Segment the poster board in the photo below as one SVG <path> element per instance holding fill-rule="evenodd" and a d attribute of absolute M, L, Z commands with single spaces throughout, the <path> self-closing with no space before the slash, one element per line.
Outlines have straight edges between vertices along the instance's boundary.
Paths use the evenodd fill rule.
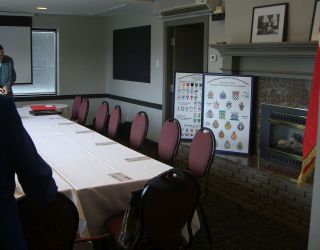
<path fill-rule="evenodd" d="M 174 117 L 180 122 L 181 128 L 181 139 L 191 140 L 194 136 L 197 131 L 201 128 L 202 114 L 202 103 L 203 81 L 203 73 L 181 73 L 177 72 L 175 75 L 174 96 Z"/>
<path fill-rule="evenodd" d="M 204 90 L 203 113 L 203 126 L 211 129 L 215 135 L 217 144 L 216 150 L 222 152 L 229 153 L 250 154 L 250 149 L 251 113 L 252 107 L 252 96 L 253 78 L 244 76 L 234 76 L 214 75 L 206 74 L 204 77 Z"/>

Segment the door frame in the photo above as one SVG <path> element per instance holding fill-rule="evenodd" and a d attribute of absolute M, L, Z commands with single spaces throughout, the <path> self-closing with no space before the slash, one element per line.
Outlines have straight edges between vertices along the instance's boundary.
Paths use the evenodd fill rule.
<path fill-rule="evenodd" d="M 163 122 L 169 118 L 170 111 L 172 107 L 168 107 L 169 100 L 170 96 L 170 83 L 171 79 L 170 79 L 168 66 L 169 64 L 168 59 L 169 61 L 169 47 L 171 42 L 169 38 L 170 34 L 169 29 L 175 26 L 202 23 L 204 24 L 204 33 L 203 56 L 203 72 L 207 72 L 208 68 L 208 57 L 209 35 L 209 15 L 204 15 L 190 18 L 172 20 L 164 22 L 164 40 L 163 56 L 165 64 L 164 63 L 163 78 L 164 79 L 163 86 L 163 101 L 162 99 L 163 107 L 162 112 Z"/>

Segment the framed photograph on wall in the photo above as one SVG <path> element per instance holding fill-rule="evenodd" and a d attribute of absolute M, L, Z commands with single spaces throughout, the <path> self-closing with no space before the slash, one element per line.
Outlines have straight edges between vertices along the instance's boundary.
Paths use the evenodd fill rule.
<path fill-rule="evenodd" d="M 287 19 L 288 3 L 272 5 L 257 7 L 253 8 L 252 22 L 251 33 L 251 37 L 250 41 L 253 43 L 264 42 L 283 42 L 286 34 L 287 23 Z"/>
<path fill-rule="evenodd" d="M 315 3 L 314 11 L 313 16 L 311 29 L 310 36 L 310 41 L 318 41 L 319 37 L 320 18 L 320 0 L 316 0 Z"/>

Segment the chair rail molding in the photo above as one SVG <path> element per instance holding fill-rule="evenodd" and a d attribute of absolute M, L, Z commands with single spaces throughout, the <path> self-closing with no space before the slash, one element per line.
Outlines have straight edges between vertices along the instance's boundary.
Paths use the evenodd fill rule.
<path fill-rule="evenodd" d="M 318 44 L 317 42 L 283 42 L 281 43 L 244 43 L 222 44 L 210 44 L 211 47 L 218 50 L 223 58 L 223 66 L 221 70 L 225 74 L 250 75 L 256 76 L 275 77 L 286 78 L 303 79 L 312 80 L 314 62 Z"/>

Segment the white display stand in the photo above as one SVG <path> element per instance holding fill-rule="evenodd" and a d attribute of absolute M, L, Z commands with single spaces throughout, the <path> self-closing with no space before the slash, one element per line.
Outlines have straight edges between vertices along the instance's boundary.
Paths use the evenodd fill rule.
<path fill-rule="evenodd" d="M 202 102 L 203 80 L 203 73 L 176 73 L 175 77 L 174 96 L 174 117 L 179 120 L 181 127 L 181 138 L 191 140 L 194 136 L 197 131 L 201 128 L 202 112 Z"/>
<path fill-rule="evenodd" d="M 251 115 L 252 89 L 252 77 L 215 75 L 205 74 L 204 79 L 203 120 L 203 126 L 209 128 L 214 132 L 217 144 L 216 150 L 221 152 L 245 154 L 250 154 L 250 148 Z"/>

